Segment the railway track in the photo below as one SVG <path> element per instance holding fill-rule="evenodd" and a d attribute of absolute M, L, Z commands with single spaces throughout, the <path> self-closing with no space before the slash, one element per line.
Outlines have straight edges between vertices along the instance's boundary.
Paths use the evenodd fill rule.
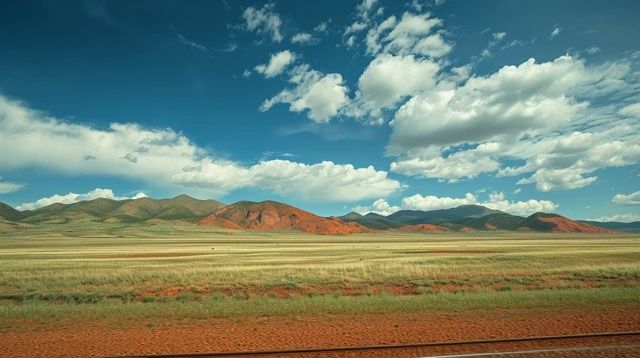
<path fill-rule="evenodd" d="M 313 354 L 317 356 L 322 354 L 358 352 L 386 350 L 419 349 L 423 348 L 464 347 L 502 345 L 506 344 L 529 343 L 548 341 L 576 341 L 590 339 L 606 339 L 632 337 L 640 337 L 640 331 L 627 331 L 625 332 L 608 332 L 566 335 L 536 336 L 490 339 L 465 340 L 381 345 L 371 345 L 307 348 L 271 350 L 228 351 L 162 354 L 127 355 L 121 356 L 110 356 L 104 358 L 178 358 L 201 357 L 222 357 L 279 356 L 301 356 Z M 605 345 L 535 349 L 512 351 L 501 351 L 489 352 L 485 349 L 480 353 L 475 353 L 434 355 L 431 357 L 469 357 L 496 356 L 544 353 L 580 351 L 586 352 L 590 350 L 635 349 L 640 350 L 640 341 L 633 344 L 617 345 Z"/>

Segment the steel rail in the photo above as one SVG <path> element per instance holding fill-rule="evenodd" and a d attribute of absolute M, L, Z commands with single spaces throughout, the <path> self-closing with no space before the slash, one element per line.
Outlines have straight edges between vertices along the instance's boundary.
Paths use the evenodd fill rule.
<path fill-rule="evenodd" d="M 623 332 L 609 332 L 578 334 L 565 335 L 535 336 L 504 338 L 465 340 L 415 343 L 380 345 L 344 346 L 331 347 L 302 348 L 275 350 L 222 351 L 212 352 L 179 353 L 171 354 L 154 354 L 132 355 L 108 356 L 104 358 L 179 358 L 202 357 L 219 357 L 284 354 L 334 352 L 339 351 L 356 351 L 371 350 L 392 349 L 415 348 L 448 346 L 521 342 L 591 338 L 619 337 L 630 336 L 640 336 L 640 331 L 627 331 Z"/>

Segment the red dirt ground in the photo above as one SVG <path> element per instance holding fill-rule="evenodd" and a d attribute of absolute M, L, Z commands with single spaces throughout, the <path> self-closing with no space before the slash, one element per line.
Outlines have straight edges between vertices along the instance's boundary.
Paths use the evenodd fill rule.
<path fill-rule="evenodd" d="M 275 349 L 362 345 L 374 345 L 456 340 L 503 338 L 525 336 L 573 334 L 612 331 L 616 332 L 640 330 L 640 304 L 624 306 L 607 306 L 588 309 L 536 309 L 449 313 L 441 312 L 393 313 L 370 315 L 257 317 L 195 321 L 123 321 L 83 322 L 67 321 L 52 323 L 16 322 L 9 324 L 5 322 L 0 325 L 0 357 L 86 357 L 112 355 Z M 375 351 L 304 355 L 318 357 L 411 357 L 421 355 L 483 350 L 514 350 L 514 344 L 459 348 L 451 347 L 413 350 L 402 349 Z M 547 346 L 585 345 L 589 343 L 598 345 L 640 343 L 638 336 L 624 339 L 579 340 L 572 342 L 541 343 L 518 345 L 517 349 L 536 349 Z M 608 350 L 598 356 L 607 356 L 613 352 Z M 577 356 L 596 356 L 594 352 Z M 628 356 L 638 354 L 636 350 L 630 352 Z M 561 354 L 553 357 L 577 355 Z"/>

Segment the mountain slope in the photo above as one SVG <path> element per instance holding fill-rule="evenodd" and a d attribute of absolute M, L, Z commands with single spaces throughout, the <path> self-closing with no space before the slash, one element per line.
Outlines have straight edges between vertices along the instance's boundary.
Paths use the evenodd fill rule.
<path fill-rule="evenodd" d="M 535 213 L 525 219 L 514 228 L 518 230 L 531 230 L 543 232 L 552 232 L 595 233 L 609 233 L 613 231 L 602 227 L 574 221 L 560 215 L 545 213 Z"/>
<path fill-rule="evenodd" d="M 415 232 L 436 232 L 449 231 L 450 229 L 446 227 L 430 224 L 417 224 L 415 225 L 405 225 L 398 228 L 396 230 L 402 231 Z"/>
<path fill-rule="evenodd" d="M 123 203 L 116 200 L 102 198 L 92 200 L 79 202 L 71 204 L 62 204 L 58 203 L 50 205 L 31 211 L 23 211 L 24 217 L 23 221 L 31 223 L 57 223 L 91 221 L 95 221 L 100 220 L 101 216 L 116 208 Z"/>
<path fill-rule="evenodd" d="M 403 224 L 392 221 L 388 219 L 384 216 L 374 213 L 369 213 L 365 215 L 361 215 L 353 212 L 346 215 L 338 218 L 345 222 L 355 222 L 370 229 L 379 230 L 385 230 L 393 228 L 398 228 L 404 225 Z"/>
<path fill-rule="evenodd" d="M 525 218 L 504 213 L 495 213 L 476 218 L 468 218 L 457 221 L 458 224 L 478 230 L 512 230 L 518 226 Z"/>
<path fill-rule="evenodd" d="M 346 234 L 366 232 L 366 228 L 354 222 L 343 222 L 337 218 L 324 218 L 286 204 L 273 201 L 254 202 L 242 201 L 218 209 L 199 222 L 204 225 L 212 225 L 225 228 L 236 229 L 261 230 L 293 230 L 319 234 Z"/>
<path fill-rule="evenodd" d="M 199 200 L 183 194 L 175 198 L 158 200 L 149 198 L 142 198 L 131 200 L 116 200 L 101 198 L 69 204 L 54 204 L 32 211 L 23 212 L 23 221 L 33 223 L 56 223 L 90 221 L 119 222 L 135 223 L 154 219 L 169 220 L 190 220 L 199 219 L 225 205 L 214 200 Z"/>
<path fill-rule="evenodd" d="M 224 206 L 224 204 L 214 200 L 199 200 L 186 195 L 181 195 L 174 198 L 157 200 L 149 198 L 142 198 L 125 202 L 121 206 L 105 215 L 104 219 L 118 219 L 124 221 L 141 221 L 153 219 L 172 220 L 182 220 L 199 219 Z"/>
<path fill-rule="evenodd" d="M 585 220 L 580 222 L 609 229 L 612 230 L 628 232 L 640 232 L 640 221 L 630 222 L 629 223 L 623 222 L 609 222 L 587 221 Z"/>
<path fill-rule="evenodd" d="M 475 205 L 463 205 L 454 208 L 428 211 L 412 210 L 401 210 L 386 217 L 387 219 L 398 223 L 410 225 L 421 224 L 438 224 L 448 222 L 453 222 L 468 218 L 476 218 L 496 213 L 501 213 L 500 211 L 487 208 L 483 206 Z"/>
<path fill-rule="evenodd" d="M 20 220 L 24 217 L 23 213 L 4 203 L 0 202 L 0 219 L 2 219 L 8 221 L 16 221 Z"/>

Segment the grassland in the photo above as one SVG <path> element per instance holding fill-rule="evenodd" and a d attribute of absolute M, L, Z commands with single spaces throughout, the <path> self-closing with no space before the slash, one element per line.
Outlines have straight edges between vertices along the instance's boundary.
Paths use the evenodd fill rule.
<path fill-rule="evenodd" d="M 273 314 L 364 312 L 429 310 L 452 310 L 640 303 L 640 235 L 584 235 L 513 233 L 425 234 L 391 233 L 342 236 L 321 236 L 287 232 L 258 233 L 226 231 L 191 225 L 128 226 L 112 224 L 73 224 L 29 227 L 0 233 L 0 320 L 124 317 L 148 317 L 197 318 Z"/>

